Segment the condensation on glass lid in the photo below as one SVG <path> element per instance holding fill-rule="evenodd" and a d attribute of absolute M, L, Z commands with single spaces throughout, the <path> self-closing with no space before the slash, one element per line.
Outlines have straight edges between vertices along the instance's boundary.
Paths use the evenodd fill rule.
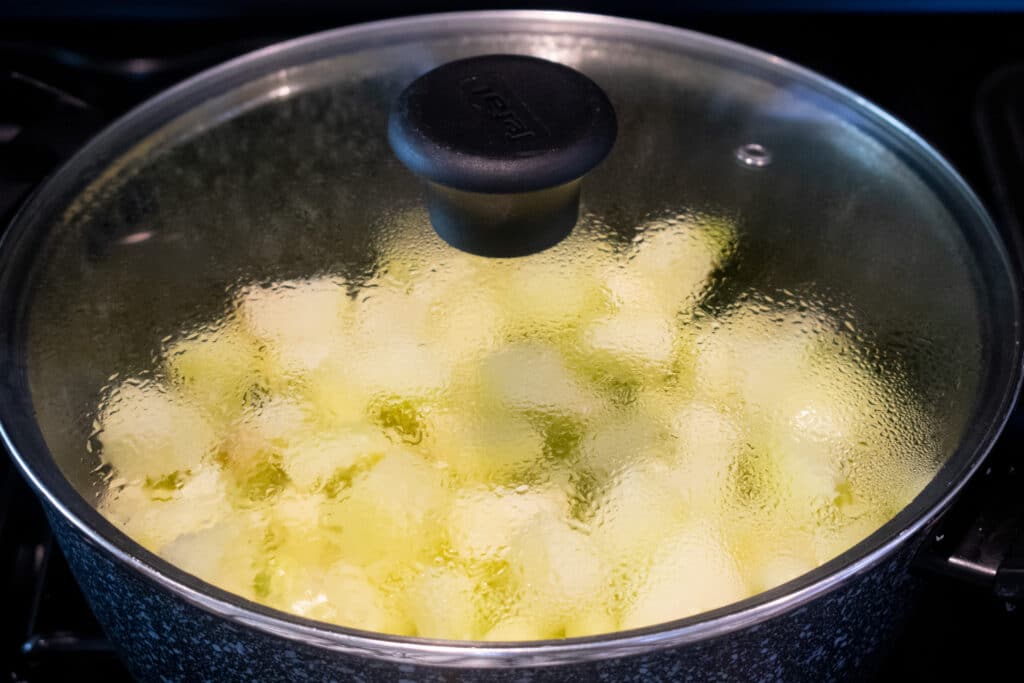
<path fill-rule="evenodd" d="M 362 282 L 335 275 L 243 285 L 233 289 L 224 314 L 161 343 L 151 372 L 111 382 L 101 398 L 94 441 L 108 475 L 100 511 L 130 536 L 188 572 L 247 598 L 310 618 L 372 631 L 458 640 L 529 640 L 593 635 L 669 621 L 729 604 L 785 582 L 835 557 L 892 518 L 935 474 L 937 432 L 897 361 L 882 362 L 852 316 L 812 291 L 753 291 L 728 280 L 742 238 L 730 221 L 716 215 L 656 214 L 628 234 L 619 234 L 590 215 L 567 242 L 546 253 L 515 260 L 483 259 L 450 250 L 428 231 L 402 224 L 385 234 L 374 274 Z"/>

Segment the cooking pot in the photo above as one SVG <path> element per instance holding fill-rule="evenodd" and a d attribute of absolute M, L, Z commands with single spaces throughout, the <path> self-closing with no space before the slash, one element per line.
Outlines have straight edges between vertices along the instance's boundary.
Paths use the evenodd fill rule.
<path fill-rule="evenodd" d="M 983 461 L 1012 407 L 1020 379 L 1018 293 L 1006 250 L 978 199 L 940 156 L 900 123 L 851 92 L 776 57 L 698 34 L 635 21 L 566 13 L 484 12 L 401 19 L 346 28 L 270 47 L 199 75 L 130 112 L 91 141 L 34 193 L 5 233 L 0 264 L 0 365 L 5 397 L 0 410 L 5 445 L 40 497 L 63 550 L 96 615 L 134 675 L 143 680 L 550 680 L 829 679 L 862 673 L 897 627 L 914 594 L 909 565 L 927 531 Z M 553 228 L 525 250 L 541 249 L 561 238 L 578 217 L 625 233 L 653 216 L 708 212 L 729 216 L 747 244 L 732 278 L 786 293 L 813 283 L 850 312 L 850 320 L 887 353 L 898 355 L 935 418 L 941 464 L 923 490 L 878 531 L 812 572 L 735 604 L 667 624 L 593 637 L 517 643 L 457 642 L 385 635 L 320 623 L 261 606 L 203 582 L 143 548 L 96 511 L 103 476 L 90 444 L 98 396 L 117 376 L 137 371 L 149 362 L 153 341 L 217 314 L 233 285 L 308 276 L 340 268 L 358 274 L 379 236 L 433 223 L 456 246 L 464 238 L 465 192 L 505 199 L 572 183 L 539 222 Z M 604 91 L 617 119 L 617 138 L 606 124 L 592 155 L 535 186 L 513 173 L 508 185 L 462 183 L 438 165 L 419 165 L 407 148 L 400 162 L 389 149 L 387 117 L 408 85 L 441 64 L 493 53 L 531 56 L 570 66 Z M 393 123 L 391 144 L 409 142 L 409 131 Z M 509 224 L 527 232 L 537 223 L 527 220 Z M 425 186 L 402 162 L 434 183 Z"/>

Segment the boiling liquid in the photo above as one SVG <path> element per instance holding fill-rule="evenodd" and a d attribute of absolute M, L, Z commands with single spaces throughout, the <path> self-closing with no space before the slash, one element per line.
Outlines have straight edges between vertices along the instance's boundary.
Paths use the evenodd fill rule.
<path fill-rule="evenodd" d="M 678 619 L 740 600 L 803 574 L 854 545 L 905 506 L 934 474 L 933 430 L 896 362 L 881 362 L 849 316 L 814 299 L 814 292 L 738 292 L 711 305 L 738 245 L 729 223 L 704 217 L 672 216 L 653 219 L 629 240 L 594 245 L 586 226 L 550 252 L 517 260 L 490 260 L 453 252 L 436 241 L 391 239 L 371 280 L 353 283 L 339 275 L 240 287 L 224 317 L 165 342 L 151 374 L 113 384 L 101 400 L 96 438 L 110 478 L 100 510 L 142 544 L 205 581 L 284 611 L 365 630 L 450 639 L 527 640 L 591 635 Z"/>

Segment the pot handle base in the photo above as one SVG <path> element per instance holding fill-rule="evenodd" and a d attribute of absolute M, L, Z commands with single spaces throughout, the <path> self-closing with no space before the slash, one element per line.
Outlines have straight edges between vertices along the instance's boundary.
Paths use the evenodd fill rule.
<path fill-rule="evenodd" d="M 934 524 L 914 561 L 915 568 L 922 572 L 976 585 L 1011 605 L 1024 604 L 1024 470 L 1024 458 L 1007 446 L 1024 441 L 1024 416 L 1018 415 L 1013 417 L 1002 438 L 1003 449 L 997 449 L 952 507 Z"/>

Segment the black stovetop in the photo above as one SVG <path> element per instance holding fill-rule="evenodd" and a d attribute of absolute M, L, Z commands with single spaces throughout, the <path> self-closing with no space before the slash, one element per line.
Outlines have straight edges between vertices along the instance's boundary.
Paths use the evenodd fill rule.
<path fill-rule="evenodd" d="M 903 120 L 946 155 L 981 196 L 1014 246 L 1023 242 L 1024 212 L 1024 15 L 762 14 L 684 14 L 657 3 L 602 3 L 596 9 L 693 28 L 753 45 L 816 70 L 857 91 Z M 283 11 L 236 18 L 213 11 L 114 20 L 110 17 L 7 19 L 0 5 L 0 217 L 5 225 L 19 199 L 93 131 L 140 101 L 192 73 L 246 51 L 288 37 L 356 21 L 424 11 L 466 8 L 458 3 L 406 6 L 318 5 L 318 18 Z M 37 502 L 5 458 L 0 457 L 0 681 L 61 681 L 84 676 L 110 682 L 128 677 L 91 615 L 51 537 Z M 969 670 L 974 678 L 1019 670 L 1019 647 L 1024 641 L 1024 617 L 987 587 L 923 572 L 925 596 L 900 639 L 890 644 L 880 676 L 885 679 L 939 680 L 954 671 Z M 1021 492 L 1014 476 L 1024 443 L 1024 412 L 1014 416 L 993 454 L 989 471 L 970 487 L 967 506 L 954 510 L 947 527 L 958 535 L 965 529 L 984 535 L 993 526 L 983 505 L 992 501 L 994 487 Z"/>

